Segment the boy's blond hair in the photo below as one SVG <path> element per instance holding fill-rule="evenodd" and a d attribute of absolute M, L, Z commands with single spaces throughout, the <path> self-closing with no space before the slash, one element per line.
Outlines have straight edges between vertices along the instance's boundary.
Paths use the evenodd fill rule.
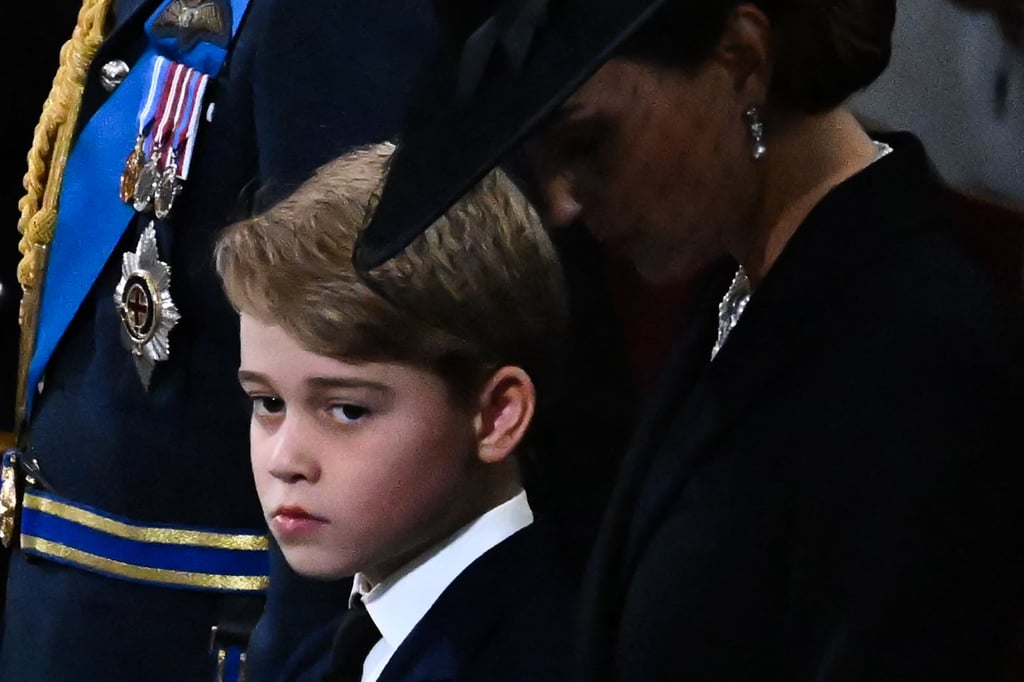
<path fill-rule="evenodd" d="M 471 400 L 492 372 L 502 365 L 518 365 L 530 374 L 542 399 L 553 390 L 568 323 L 565 285 L 555 249 L 529 202 L 500 170 L 492 171 L 403 253 L 368 274 L 370 286 L 354 269 L 351 255 L 357 235 L 367 221 L 394 147 L 388 142 L 354 150 L 324 165 L 292 194 L 263 213 L 230 226 L 219 238 L 214 254 L 227 297 L 239 311 L 281 326 L 311 352 L 348 361 L 402 362 L 438 373 L 456 399 Z"/>

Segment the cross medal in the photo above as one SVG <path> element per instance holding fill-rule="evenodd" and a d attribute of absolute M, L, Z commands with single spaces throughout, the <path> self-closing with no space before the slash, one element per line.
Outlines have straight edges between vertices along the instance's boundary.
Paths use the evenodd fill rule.
<path fill-rule="evenodd" d="M 169 334 L 181 317 L 170 295 L 170 267 L 158 259 L 158 255 L 154 225 L 151 220 L 140 237 L 136 251 L 123 253 L 122 276 L 115 290 L 114 299 L 122 321 L 122 338 L 131 352 L 136 368 L 144 387 L 148 388 L 156 362 L 168 359 L 170 351 Z"/>

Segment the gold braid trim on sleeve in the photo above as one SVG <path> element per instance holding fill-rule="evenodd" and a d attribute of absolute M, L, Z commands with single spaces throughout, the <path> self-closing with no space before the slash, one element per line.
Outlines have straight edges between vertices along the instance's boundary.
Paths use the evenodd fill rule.
<path fill-rule="evenodd" d="M 27 157 L 28 169 L 22 182 L 26 193 L 19 202 L 20 216 L 17 229 L 22 236 L 18 247 L 22 257 L 16 274 L 23 291 L 19 313 L 19 324 L 21 328 L 15 428 L 19 436 L 27 416 L 28 369 L 35 345 L 37 318 L 48 247 L 53 238 L 64 168 L 69 154 L 90 63 L 106 34 L 112 0 L 83 0 L 72 36 L 61 48 L 59 66 L 35 129 L 32 146 Z"/>

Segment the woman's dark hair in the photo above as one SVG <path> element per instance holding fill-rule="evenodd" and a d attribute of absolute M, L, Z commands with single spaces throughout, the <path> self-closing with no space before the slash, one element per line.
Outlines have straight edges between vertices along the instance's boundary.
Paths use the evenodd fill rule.
<path fill-rule="evenodd" d="M 891 55 L 891 36 L 895 20 L 896 0 L 747 0 L 761 9 L 772 23 L 777 39 L 776 63 L 770 93 L 771 98 L 780 105 L 812 114 L 830 110 L 875 80 L 887 66 Z M 666 0 L 649 21 L 620 47 L 616 55 L 669 67 L 686 68 L 697 66 L 710 56 L 722 33 L 728 15 L 742 0 Z"/>

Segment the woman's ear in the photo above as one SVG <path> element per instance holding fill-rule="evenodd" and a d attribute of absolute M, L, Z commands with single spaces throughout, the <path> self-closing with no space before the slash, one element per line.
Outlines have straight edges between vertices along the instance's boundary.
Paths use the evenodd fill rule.
<path fill-rule="evenodd" d="M 715 52 L 715 58 L 729 70 L 737 92 L 753 103 L 763 103 L 767 95 L 773 64 L 773 34 L 771 21 L 758 6 L 750 3 L 741 3 L 730 12 Z"/>
<path fill-rule="evenodd" d="M 495 371 L 481 390 L 475 424 L 479 458 L 486 463 L 497 463 L 505 460 L 511 455 L 522 440 L 532 420 L 536 405 L 536 392 L 532 380 L 522 367 L 504 366 Z"/>

